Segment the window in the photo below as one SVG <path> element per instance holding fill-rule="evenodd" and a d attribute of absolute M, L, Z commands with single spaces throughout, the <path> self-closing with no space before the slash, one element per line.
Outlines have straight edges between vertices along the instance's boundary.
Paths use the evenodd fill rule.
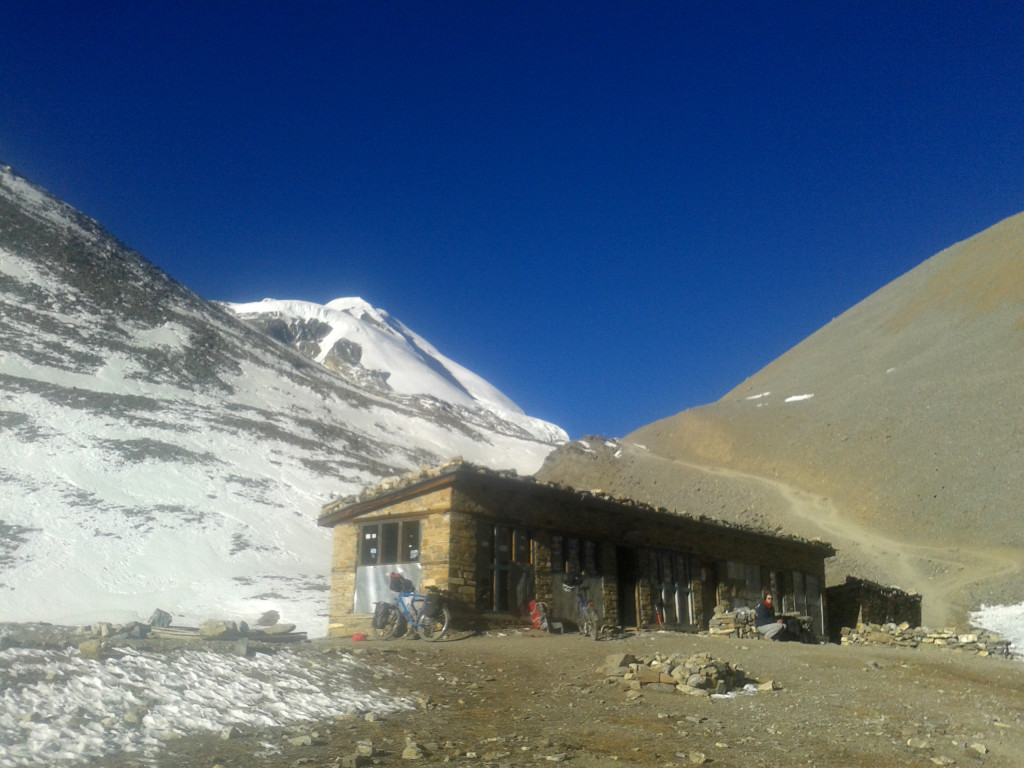
<path fill-rule="evenodd" d="M 528 611 L 528 603 L 535 591 L 533 580 L 532 553 L 532 538 L 528 530 L 508 525 L 495 525 L 482 521 L 478 525 L 478 569 L 487 575 L 480 581 L 477 597 L 477 605 L 480 610 L 506 612 L 520 615 Z"/>
<path fill-rule="evenodd" d="M 793 571 L 792 575 L 793 585 L 793 589 L 791 601 L 792 606 L 787 609 L 806 615 L 808 606 L 805 583 L 805 575 L 799 571 Z"/>
<path fill-rule="evenodd" d="M 761 570 L 759 566 L 735 561 L 728 561 L 726 567 L 726 581 L 733 608 L 755 606 L 761 599 Z"/>
<path fill-rule="evenodd" d="M 660 614 L 661 619 L 665 624 L 676 625 L 685 625 L 693 622 L 693 610 L 691 586 L 700 562 L 688 555 L 671 551 L 657 550 L 651 552 L 651 573 L 653 606 Z"/>
<path fill-rule="evenodd" d="M 588 576 L 599 576 L 600 569 L 599 547 L 595 541 L 569 536 L 556 536 L 552 537 L 551 564 L 553 573 L 572 574 L 582 574 Z"/>
<path fill-rule="evenodd" d="M 420 520 L 409 521 L 367 524 L 362 526 L 359 544 L 359 565 L 369 566 L 413 562 L 420 562 Z"/>

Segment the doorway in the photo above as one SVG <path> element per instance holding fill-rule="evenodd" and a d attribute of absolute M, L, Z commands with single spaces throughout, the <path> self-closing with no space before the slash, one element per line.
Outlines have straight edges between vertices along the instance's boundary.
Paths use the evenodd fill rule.
<path fill-rule="evenodd" d="M 619 614 L 621 626 L 625 628 L 637 628 L 639 624 L 638 617 L 638 602 L 637 595 L 639 563 L 637 551 L 633 548 L 623 547 L 616 547 L 616 568 Z"/>

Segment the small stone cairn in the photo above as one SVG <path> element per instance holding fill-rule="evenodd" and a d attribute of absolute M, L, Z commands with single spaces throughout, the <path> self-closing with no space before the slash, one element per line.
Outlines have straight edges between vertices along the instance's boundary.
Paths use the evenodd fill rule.
<path fill-rule="evenodd" d="M 927 647 L 973 654 L 984 657 L 992 656 L 1006 658 L 1014 656 L 1010 649 L 1011 641 L 982 629 L 959 630 L 951 629 L 935 631 L 925 627 L 912 627 L 905 622 L 900 624 L 888 623 L 880 625 L 871 623 L 859 624 L 855 629 L 844 627 L 841 631 L 841 645 L 883 645 L 912 648 Z"/>
<path fill-rule="evenodd" d="M 713 637 L 726 637 L 748 639 L 760 639 L 761 635 L 757 632 L 754 622 L 754 614 L 752 610 L 742 608 L 732 611 L 726 611 L 716 612 L 709 622 L 708 634 Z"/>
<path fill-rule="evenodd" d="M 750 678 L 740 669 L 729 662 L 716 659 L 706 652 L 692 655 L 658 653 L 648 657 L 636 657 L 631 654 L 614 654 L 607 656 L 601 670 L 607 683 L 617 685 L 626 691 L 628 697 L 634 698 L 648 692 L 654 693 L 683 694 L 707 697 L 713 694 L 726 694 L 752 684 L 762 691 L 781 690 L 781 685 L 774 680 L 760 681 Z"/>

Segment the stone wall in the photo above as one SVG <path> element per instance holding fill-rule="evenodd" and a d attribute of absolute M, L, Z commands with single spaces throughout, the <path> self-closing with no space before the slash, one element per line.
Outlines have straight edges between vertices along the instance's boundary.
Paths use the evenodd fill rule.
<path fill-rule="evenodd" d="M 942 650 L 965 652 L 981 656 L 1009 657 L 1013 655 L 1010 649 L 1010 641 L 1000 636 L 981 629 L 958 630 L 950 629 L 935 631 L 925 627 L 913 626 L 905 622 L 898 625 L 893 623 L 879 624 L 868 623 L 852 628 L 845 627 L 841 629 L 841 645 L 882 645 L 911 648 L 930 647 Z"/>
<path fill-rule="evenodd" d="M 328 620 L 328 634 L 332 637 L 349 635 L 355 632 L 367 632 L 370 626 L 368 617 L 353 620 L 353 609 L 355 597 L 356 575 L 356 556 L 359 533 L 358 525 L 340 525 L 333 528 L 332 565 Z"/>
<path fill-rule="evenodd" d="M 354 613 L 359 537 L 362 523 L 393 521 L 406 518 L 424 518 L 421 528 L 420 555 L 423 577 L 421 587 L 436 586 L 440 589 L 448 589 L 450 580 L 448 549 L 451 527 L 447 512 L 451 502 L 451 488 L 444 488 L 433 492 L 399 502 L 387 507 L 361 515 L 357 522 L 334 525 L 333 532 L 331 586 L 329 601 L 328 634 L 332 637 L 348 636 L 355 632 L 369 632 L 371 615 Z"/>
<path fill-rule="evenodd" d="M 882 625 L 889 624 L 906 624 L 911 627 L 919 627 L 922 619 L 921 605 L 922 599 L 919 594 L 906 592 L 896 587 L 887 587 L 848 575 L 846 583 L 826 588 L 827 616 L 831 642 L 839 643 L 841 638 L 840 633 L 842 628 L 855 627 L 862 623 Z"/>
<path fill-rule="evenodd" d="M 453 602 L 460 607 L 452 609 L 457 613 L 468 611 L 474 606 L 476 597 L 477 527 L 475 520 L 470 516 L 453 511 L 450 515 L 449 576 L 447 589 Z"/>

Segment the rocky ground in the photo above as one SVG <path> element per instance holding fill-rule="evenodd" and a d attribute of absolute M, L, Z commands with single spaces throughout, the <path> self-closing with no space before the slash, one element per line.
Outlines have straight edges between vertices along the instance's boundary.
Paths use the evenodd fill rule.
<path fill-rule="evenodd" d="M 441 763 L 469 766 L 682 766 L 698 764 L 752 768 L 756 766 L 1020 766 L 1024 752 L 1024 662 L 929 649 L 793 644 L 670 633 L 646 633 L 595 642 L 577 635 L 552 635 L 514 631 L 501 635 L 468 636 L 435 643 L 406 639 L 358 642 L 346 640 L 288 644 L 276 652 L 312 655 L 318 661 L 354 654 L 374 670 L 364 683 L 413 698 L 419 709 L 383 717 L 352 716 L 289 728 L 175 738 L 154 759 L 122 754 L 90 763 L 105 768 L 192 768 L 388 766 Z M 725 698 L 660 692 L 604 670 L 608 658 L 632 655 L 640 660 L 706 653 L 737 668 L 768 690 Z"/>

